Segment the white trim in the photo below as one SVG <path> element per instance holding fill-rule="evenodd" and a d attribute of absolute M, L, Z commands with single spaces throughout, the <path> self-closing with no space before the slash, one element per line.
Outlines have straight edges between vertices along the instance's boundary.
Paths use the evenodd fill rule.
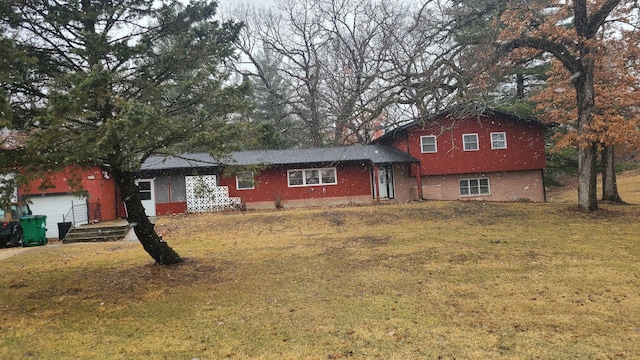
<path fill-rule="evenodd" d="M 463 150 L 466 151 L 479 151 L 479 138 L 477 133 L 470 133 L 466 134 L 463 134 L 462 136 Z M 467 146 L 467 142 L 465 141 L 465 137 L 468 136 L 475 136 L 476 149 L 468 149 Z"/>
<path fill-rule="evenodd" d="M 145 214 L 148 216 L 156 216 L 156 211 L 155 190 L 155 178 L 146 178 L 142 179 L 135 179 L 135 183 L 138 187 L 140 182 L 150 182 L 150 190 L 141 190 L 145 192 L 148 191 L 150 194 L 150 199 L 145 200 L 141 199 L 141 202 L 145 210 Z M 141 191 L 138 189 L 139 193 Z"/>
<path fill-rule="evenodd" d="M 492 132 L 491 134 L 490 132 L 491 140 L 491 148 L 495 150 L 503 149 L 507 149 L 507 141 L 506 132 Z M 499 139 L 498 142 L 502 143 L 503 141 L 504 145 L 503 147 L 496 147 L 495 148 L 494 143 L 496 140 L 494 140 L 494 135 L 500 135 L 503 137 L 500 141 Z"/>
<path fill-rule="evenodd" d="M 255 189 L 255 180 L 253 172 L 248 171 L 246 172 L 240 172 L 236 174 L 236 190 L 250 190 Z M 242 173 L 242 175 L 251 176 L 251 183 L 252 183 L 251 187 L 243 187 L 241 188 L 239 184 L 239 180 L 238 176 L 241 175 Z"/>
<path fill-rule="evenodd" d="M 434 135 L 426 135 L 424 136 L 420 136 L 420 141 L 421 153 L 437 153 L 437 137 Z M 425 151 L 424 148 L 424 144 L 425 146 L 424 140 L 428 138 L 433 139 L 433 144 L 435 149 L 432 151 Z M 427 144 L 430 145 L 432 144 Z"/>
<path fill-rule="evenodd" d="M 378 182 L 377 186 L 373 185 L 373 193 L 374 199 L 378 199 L 378 195 L 377 191 L 379 190 L 380 194 L 380 199 L 394 199 L 396 194 L 395 193 L 395 185 L 394 168 L 391 164 L 387 166 L 380 166 L 378 169 L 378 177 L 379 178 L 375 179 L 375 171 L 372 171 L 373 180 Z M 380 181 L 384 179 L 386 182 Z"/>
<path fill-rule="evenodd" d="M 459 188 L 459 193 L 461 197 L 487 196 L 491 194 L 490 181 L 488 177 L 484 177 L 480 178 L 464 178 L 458 180 Z M 470 181 L 476 180 L 478 183 L 477 187 L 478 193 L 471 194 L 471 187 Z M 468 182 L 466 187 L 470 192 L 467 194 L 463 194 L 462 191 L 463 187 L 460 184 L 464 181 Z M 487 192 L 482 194 L 481 190 L 484 186 L 480 183 L 482 180 L 486 180 L 486 184 Z"/>
<path fill-rule="evenodd" d="M 316 168 L 296 169 L 292 169 L 287 171 L 287 179 L 288 187 L 306 187 L 310 186 L 331 185 L 337 185 L 337 171 L 335 167 L 331 167 L 329 168 Z M 291 184 L 291 172 L 301 172 L 302 178 L 302 184 L 298 184 L 294 185 Z M 333 172 L 334 181 L 329 183 L 330 182 L 323 182 L 321 171 L 332 170 Z M 308 184 L 307 181 L 308 178 L 306 172 L 318 171 L 318 183 L 312 183 Z"/>

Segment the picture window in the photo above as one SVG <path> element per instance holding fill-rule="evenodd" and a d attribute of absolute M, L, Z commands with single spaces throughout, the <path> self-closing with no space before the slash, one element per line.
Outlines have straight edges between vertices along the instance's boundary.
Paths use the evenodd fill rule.
<path fill-rule="evenodd" d="M 318 169 L 304 169 L 288 170 L 288 183 L 289 187 L 324 185 L 337 185 L 336 168 L 322 168 Z"/>

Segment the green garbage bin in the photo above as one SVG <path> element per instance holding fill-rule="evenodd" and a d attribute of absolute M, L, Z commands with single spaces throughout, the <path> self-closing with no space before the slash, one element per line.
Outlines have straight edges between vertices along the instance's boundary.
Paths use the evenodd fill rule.
<path fill-rule="evenodd" d="M 42 215 L 36 215 L 34 216 L 26 216 L 20 218 L 20 223 L 23 233 L 23 247 L 32 246 L 38 246 L 47 244 L 46 232 L 46 216 Z"/>

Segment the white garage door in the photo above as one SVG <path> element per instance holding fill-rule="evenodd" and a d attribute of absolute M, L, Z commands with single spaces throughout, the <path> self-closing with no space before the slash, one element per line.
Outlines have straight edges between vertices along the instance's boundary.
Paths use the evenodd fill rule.
<path fill-rule="evenodd" d="M 74 209 L 73 214 L 76 226 L 88 223 L 88 214 L 86 204 L 86 200 L 75 197 L 71 195 L 52 195 L 48 196 L 35 196 L 28 198 L 31 202 L 30 207 L 32 211 L 33 215 L 43 215 L 47 216 L 46 221 L 47 232 L 46 233 L 47 238 L 58 238 L 58 223 L 63 221 L 64 216 L 71 211 L 73 205 Z M 69 219 L 66 221 L 73 221 Z"/>

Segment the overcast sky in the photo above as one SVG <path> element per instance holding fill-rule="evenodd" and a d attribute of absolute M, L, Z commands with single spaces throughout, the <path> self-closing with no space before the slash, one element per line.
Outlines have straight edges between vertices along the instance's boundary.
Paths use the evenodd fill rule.
<path fill-rule="evenodd" d="M 271 6 L 275 4 L 275 0 L 218 0 L 221 5 L 224 6 L 231 6 L 240 3 L 247 3 L 255 5 L 256 7 Z"/>

